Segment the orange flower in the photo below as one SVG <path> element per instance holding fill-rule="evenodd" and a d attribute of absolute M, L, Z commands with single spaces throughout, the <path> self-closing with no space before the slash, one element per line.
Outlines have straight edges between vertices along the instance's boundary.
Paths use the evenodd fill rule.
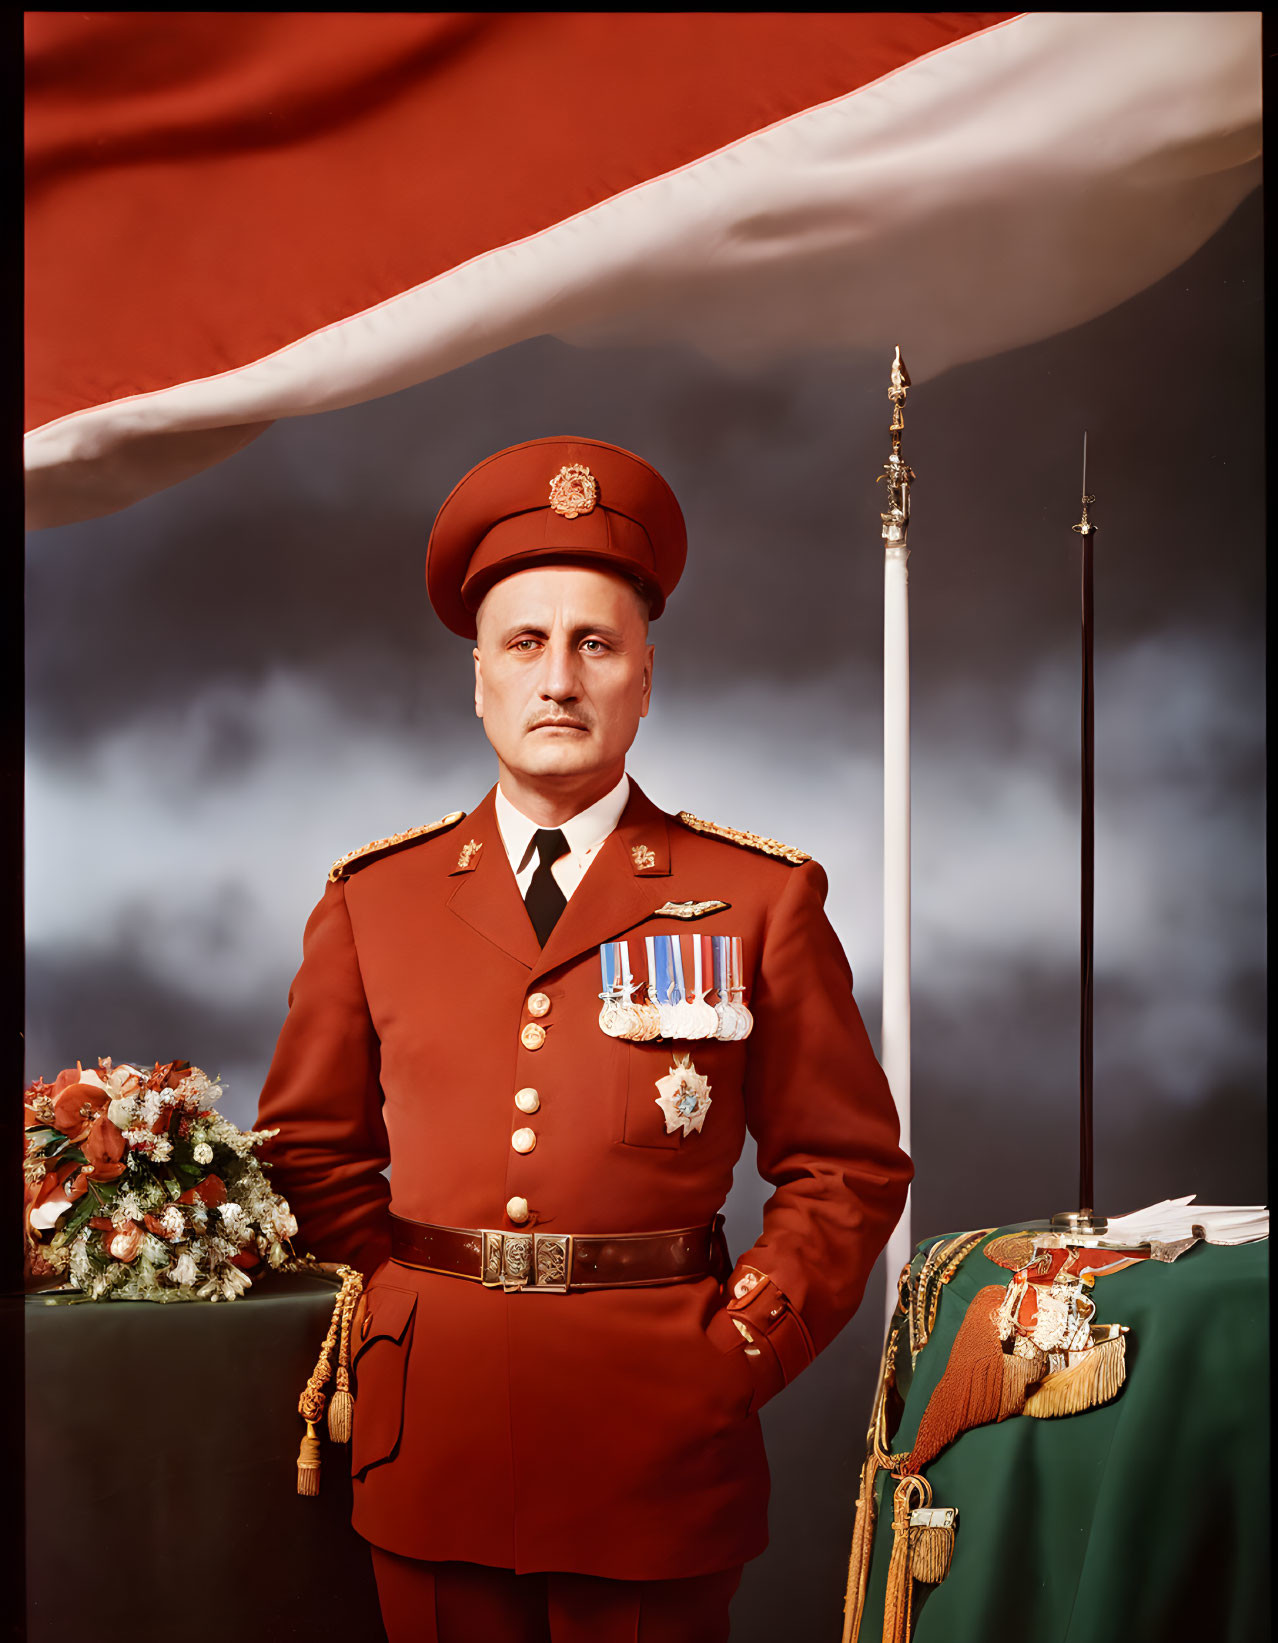
<path fill-rule="evenodd" d="M 64 1161 L 48 1170 L 39 1182 L 29 1184 L 26 1189 L 25 1218 L 28 1231 L 47 1230 L 53 1226 L 58 1216 L 71 1205 L 72 1200 L 65 1186 L 67 1178 L 78 1166 L 77 1161 Z"/>
<path fill-rule="evenodd" d="M 92 1123 L 83 1142 L 83 1148 L 88 1164 L 86 1173 L 91 1174 L 95 1182 L 106 1182 L 117 1179 L 124 1171 L 127 1146 L 122 1131 L 102 1112 Z"/>
<path fill-rule="evenodd" d="M 111 1094 L 99 1084 L 76 1080 L 62 1086 L 61 1074 L 59 1080 L 60 1089 L 54 1100 L 54 1127 L 77 1142 L 87 1135 L 93 1117 L 107 1105 Z"/>
<path fill-rule="evenodd" d="M 130 1219 L 125 1227 L 107 1238 L 107 1249 L 111 1257 L 127 1264 L 132 1262 L 136 1257 L 145 1233 L 142 1226 Z"/>

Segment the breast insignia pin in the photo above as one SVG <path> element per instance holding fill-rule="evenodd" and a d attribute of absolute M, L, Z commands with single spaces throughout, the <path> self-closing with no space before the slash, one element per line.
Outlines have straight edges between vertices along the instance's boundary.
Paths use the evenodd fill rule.
<path fill-rule="evenodd" d="M 667 1134 L 680 1129 L 685 1136 L 701 1129 L 711 1102 L 709 1080 L 696 1071 L 689 1052 L 676 1052 L 670 1072 L 655 1082 L 660 1095 L 655 1099 L 664 1114 Z"/>
<path fill-rule="evenodd" d="M 462 846 L 458 857 L 457 868 L 464 869 L 469 867 L 472 860 L 482 848 L 482 842 L 472 839 Z"/>

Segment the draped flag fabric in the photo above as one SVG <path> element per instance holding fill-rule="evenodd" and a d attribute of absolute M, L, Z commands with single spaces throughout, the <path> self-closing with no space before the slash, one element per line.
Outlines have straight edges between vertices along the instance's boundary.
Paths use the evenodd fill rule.
<path fill-rule="evenodd" d="M 353 12 L 27 12 L 28 250 L 27 461 L 30 523 L 45 527 L 109 513 L 225 458 L 277 418 L 328 410 L 394 392 L 530 336 L 548 333 L 575 343 L 680 342 L 745 365 L 783 350 L 904 347 L 915 380 L 1085 322 L 1147 287 L 1194 253 L 1259 180 L 1260 14 L 1256 12 L 1000 13 L 360 13 Z"/>

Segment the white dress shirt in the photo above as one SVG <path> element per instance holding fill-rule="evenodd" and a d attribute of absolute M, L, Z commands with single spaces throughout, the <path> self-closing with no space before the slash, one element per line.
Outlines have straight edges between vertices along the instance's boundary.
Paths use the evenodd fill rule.
<path fill-rule="evenodd" d="M 560 824 L 569 852 L 553 864 L 551 872 L 566 899 L 570 898 L 606 839 L 615 829 L 628 801 L 630 786 L 628 775 L 623 774 L 617 785 L 591 806 Z M 526 895 L 539 859 L 532 840 L 541 825 L 527 817 L 510 802 L 498 784 L 494 805 L 500 832 L 522 898 Z"/>

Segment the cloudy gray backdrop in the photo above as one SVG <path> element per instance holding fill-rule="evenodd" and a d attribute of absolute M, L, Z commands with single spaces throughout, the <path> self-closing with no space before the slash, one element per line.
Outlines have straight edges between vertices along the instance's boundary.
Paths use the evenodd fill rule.
<path fill-rule="evenodd" d="M 301 930 L 332 859 L 365 840 L 474 805 L 495 779 L 491 752 L 472 713 L 469 647 L 437 624 L 421 584 L 424 539 L 435 510 L 462 471 L 497 447 L 546 433 L 587 433 L 640 450 L 672 481 L 690 525 L 688 573 L 659 624 L 653 708 L 630 765 L 654 800 L 781 838 L 814 853 L 830 873 L 829 912 L 851 958 L 863 1014 L 877 1040 L 880 949 L 882 559 L 875 478 L 887 449 L 886 362 L 809 356 L 735 373 L 679 347 L 589 351 L 538 338 L 382 402 L 279 425 L 226 465 L 112 517 L 28 539 L 28 1075 L 50 1075 L 76 1058 L 191 1059 L 227 1081 L 226 1113 L 249 1125 L 299 958 Z M 1113 313 L 1076 331 L 916 386 L 907 409 L 906 452 L 918 474 L 911 543 L 914 686 L 914 1216 L 918 1236 L 1048 1214 L 1072 1204 L 1076 1181 L 1078 661 L 1079 452 L 1088 428 L 1097 519 L 1097 1194 L 1111 1212 L 1190 1191 L 1208 1203 L 1264 1200 L 1263 534 L 1261 197 L 1253 195 L 1189 264 Z M 881 1275 L 856 1321 L 764 1418 L 774 1470 L 771 1550 L 746 1572 L 733 1638 L 837 1636 L 857 1463 L 881 1339 Z M 734 1251 L 753 1240 L 764 1195 L 744 1158 L 728 1209 Z"/>

